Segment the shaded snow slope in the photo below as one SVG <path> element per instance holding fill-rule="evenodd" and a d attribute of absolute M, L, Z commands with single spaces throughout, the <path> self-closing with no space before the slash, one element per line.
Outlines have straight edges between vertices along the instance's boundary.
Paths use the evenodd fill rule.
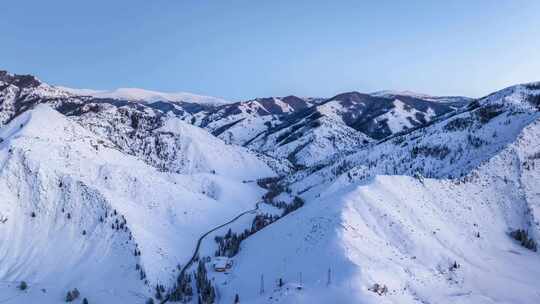
<path fill-rule="evenodd" d="M 170 285 L 176 278 L 177 265 L 188 261 L 199 235 L 238 213 L 252 208 L 262 193 L 261 189 L 228 175 L 212 174 L 183 175 L 161 172 L 134 157 L 126 155 L 118 150 L 109 142 L 98 137 L 46 106 L 40 105 L 16 118 L 0 131 L 3 140 L 0 146 L 0 192 L 2 204 L 0 216 L 7 221 L 0 223 L 0 255 L 3 261 L 0 265 L 0 282 L 5 282 L 5 295 L 12 293 L 13 281 L 26 280 L 31 286 L 29 292 L 17 297 L 19 303 L 32 302 L 39 297 L 41 302 L 56 303 L 62 301 L 68 288 L 78 287 L 83 295 L 102 303 L 142 303 L 158 282 Z M 140 264 L 147 277 L 141 280 L 135 264 Z M 135 248 L 141 251 L 141 255 L 134 256 Z"/>
<path fill-rule="evenodd" d="M 523 184 L 538 184 L 540 175 L 537 171 L 524 169 L 515 155 L 526 152 L 517 145 L 509 148 L 466 178 L 459 180 L 416 179 L 404 176 L 379 176 L 366 184 L 357 183 L 337 191 L 322 194 L 320 199 L 263 230 L 247 241 L 236 261 L 238 266 L 227 276 L 215 274 L 219 278 L 225 299 L 232 299 L 235 291 L 242 290 L 241 298 L 249 303 L 447 303 L 534 303 L 540 300 L 540 294 L 535 286 L 540 278 L 540 255 L 522 247 L 508 236 L 509 231 L 516 229 L 538 229 L 538 220 L 531 218 L 531 207 L 538 204 L 538 193 L 534 190 L 527 194 L 535 197 L 535 202 L 525 198 Z M 388 286 L 388 294 L 380 296 L 369 290 L 376 283 Z M 265 294 L 259 295 L 261 273 L 266 281 Z M 540 128 L 536 125 L 534 130 L 528 130 L 526 136 L 540 136 Z M 286 284 L 280 289 L 275 282 L 281 277 Z M 293 288 L 300 283 L 304 286 L 302 292 Z M 451 269 L 455 261 L 460 268 Z M 540 165 L 540 160 L 535 159 L 536 166 Z M 530 137 L 519 141 L 531 141 Z"/>
<path fill-rule="evenodd" d="M 486 97 L 462 112 L 411 133 L 368 146 L 340 161 L 333 160 L 299 172 L 290 178 L 290 192 L 303 195 L 307 205 L 259 232 L 245 242 L 235 262 L 237 266 L 225 276 L 214 272 L 223 299 L 232 300 L 235 293 L 241 292 L 240 298 L 249 303 L 475 303 L 535 303 L 540 301 L 540 294 L 535 286 L 540 278 L 540 255 L 523 247 L 509 236 L 510 231 L 524 228 L 538 243 L 540 227 L 540 194 L 537 189 L 540 182 L 540 122 L 538 86 L 524 85 L 509 88 Z M 388 292 L 380 297 L 369 289 L 376 283 L 387 286 Z M 264 275 L 264 293 L 260 295 L 261 275 Z M 405 174 L 400 176 L 380 176 L 387 173 Z M 283 287 L 276 286 L 280 278 L 286 283 Z"/>

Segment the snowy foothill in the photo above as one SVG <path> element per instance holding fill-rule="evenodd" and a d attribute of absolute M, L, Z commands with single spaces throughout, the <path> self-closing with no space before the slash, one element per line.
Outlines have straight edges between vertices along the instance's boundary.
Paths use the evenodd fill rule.
<path fill-rule="evenodd" d="M 170 117 L 158 131 L 164 133 L 171 133 L 178 136 L 182 153 L 181 157 L 187 161 L 183 172 L 188 173 L 194 173 L 202 171 L 211 171 L 221 175 L 229 176 L 241 180 L 252 180 L 264 176 L 269 177 L 274 175 L 271 169 L 258 158 L 244 148 L 224 144 L 221 140 L 213 136 L 206 131 L 174 117 Z M 205 168 L 197 168 L 203 166 Z"/>
<path fill-rule="evenodd" d="M 28 281 L 34 290 L 45 288 L 47 292 L 31 292 L 24 302 L 39 296 L 40 301 L 56 303 L 68 288 L 76 287 L 99 302 L 136 302 L 138 297 L 151 291 L 153 286 L 144 284 L 145 281 L 170 285 L 174 280 L 178 265 L 187 262 L 199 235 L 227 218 L 254 207 L 263 192 L 260 188 L 229 175 L 209 174 L 184 175 L 161 172 L 132 156 L 127 156 L 44 104 L 39 106 L 19 116 L 2 129 L 0 184 L 2 188 L 2 217 L 8 219 L 2 224 L 2 241 L 1 252 L 4 264 L 0 274 L 5 282 Z M 263 163 L 252 163 L 253 168 L 263 168 L 261 174 L 266 174 Z M 140 280 L 140 270 L 144 271 L 144 279 Z"/>

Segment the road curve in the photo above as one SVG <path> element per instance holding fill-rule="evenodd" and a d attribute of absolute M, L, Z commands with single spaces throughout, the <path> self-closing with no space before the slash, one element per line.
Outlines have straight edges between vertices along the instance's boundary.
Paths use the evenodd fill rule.
<path fill-rule="evenodd" d="M 193 254 L 191 258 L 182 268 L 180 272 L 178 277 L 183 277 L 185 272 L 195 261 L 198 255 L 201 244 L 205 237 L 214 232 L 234 222 L 246 214 L 257 211 L 259 207 L 260 202 L 257 202 L 255 208 L 241 213 L 229 221 L 214 228 L 204 233 L 198 240 Z M 165 299 L 164 299 L 159 303 L 162 304 L 167 303 L 169 299 L 169 295 L 167 295 Z"/>

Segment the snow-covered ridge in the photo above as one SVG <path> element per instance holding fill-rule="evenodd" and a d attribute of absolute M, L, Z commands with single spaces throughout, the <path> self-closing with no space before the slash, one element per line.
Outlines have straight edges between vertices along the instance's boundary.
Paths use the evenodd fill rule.
<path fill-rule="evenodd" d="M 171 93 L 155 91 L 138 88 L 120 88 L 113 90 L 103 90 L 81 89 L 70 88 L 61 86 L 56 86 L 59 88 L 75 95 L 86 96 L 90 96 L 98 98 L 106 98 L 144 102 L 155 102 L 159 101 L 180 102 L 197 103 L 197 104 L 217 106 L 231 103 L 231 102 L 221 98 L 201 95 L 183 92 L 177 92 Z"/>
<path fill-rule="evenodd" d="M 369 146 L 341 162 L 334 160 L 311 176 L 305 176 L 300 170 L 297 182 L 289 185 L 291 193 L 300 193 L 309 202 L 306 206 L 248 240 L 237 259 L 238 267 L 228 276 L 225 297 L 232 299 L 236 290 L 244 290 L 244 299 L 251 303 L 267 303 L 267 299 L 280 303 L 471 303 L 513 303 L 528 304 L 540 301 L 540 295 L 535 287 L 540 276 L 540 257 L 537 252 L 525 248 L 509 236 L 510 230 L 525 229 L 537 242 L 540 229 L 540 196 L 537 189 L 540 182 L 540 108 L 537 103 L 540 86 L 516 86 L 481 100 L 468 111 L 411 133 L 395 140 Z M 258 272 L 264 273 L 264 279 L 285 281 L 283 288 L 275 288 L 263 296 L 258 293 L 260 281 L 256 280 Z M 387 287 L 379 294 L 375 293 L 374 284 Z M 301 290 L 289 288 L 301 284 Z M 354 169 L 346 169 L 353 163 Z"/>
<path fill-rule="evenodd" d="M 307 189 L 316 194 L 322 189 L 328 188 L 320 180 L 337 181 L 332 187 L 336 190 L 353 181 L 368 180 L 374 176 L 382 174 L 406 175 L 413 176 L 417 174 L 430 177 L 441 178 L 462 176 L 499 152 L 507 145 L 512 143 L 523 128 L 540 118 L 538 102 L 540 98 L 540 90 L 518 85 L 495 93 L 470 105 L 467 110 L 434 122 L 426 127 L 416 129 L 393 138 L 374 143 L 352 154 L 330 159 L 326 166 L 320 164 L 324 169 L 316 171 L 312 176 L 306 177 L 311 172 L 299 172 L 299 191 Z"/>
<path fill-rule="evenodd" d="M 211 174 L 203 173 L 185 175 L 159 171 L 136 157 L 127 155 L 105 139 L 100 137 L 46 105 L 37 105 L 34 109 L 24 112 L 0 130 L 0 202 L 0 254 L 3 262 L 0 266 L 0 296 L 11 295 L 18 290 L 10 287 L 11 282 L 26 280 L 31 287 L 19 303 L 33 303 L 39 301 L 46 303 L 58 303 L 68 289 L 77 287 L 85 297 L 100 303 L 143 303 L 158 282 L 170 287 L 176 280 L 177 265 L 187 261 L 199 235 L 238 213 L 253 208 L 263 191 L 254 184 L 248 184 L 228 172 Z M 252 158 L 251 170 L 264 170 L 264 164 Z M 229 153 L 221 153 L 222 163 L 237 167 L 241 166 L 228 160 Z M 163 131 L 169 132 L 179 131 L 179 127 L 169 123 Z"/>
<path fill-rule="evenodd" d="M 466 102 L 472 100 L 472 98 L 463 96 L 437 96 L 406 90 L 402 91 L 396 90 L 384 90 L 375 92 L 369 94 L 377 97 L 388 97 L 390 98 L 398 96 L 405 96 L 427 100 L 431 101 L 451 103 L 458 102 Z"/>
<path fill-rule="evenodd" d="M 398 95 L 416 97 L 422 98 L 426 98 L 433 97 L 432 95 L 406 90 L 402 91 L 396 90 L 381 90 L 383 91 L 378 91 L 370 93 L 370 95 L 375 96 L 385 97 L 386 96 L 393 96 Z"/>
<path fill-rule="evenodd" d="M 220 303 L 233 303 L 237 293 L 242 303 L 258 304 L 327 303 L 409 304 L 428 303 L 540 303 L 536 286 L 540 276 L 540 256 L 507 236 L 512 229 L 526 229 L 533 240 L 540 241 L 540 170 L 540 83 L 513 86 L 459 106 L 428 96 L 403 91 L 381 97 L 353 92 L 315 101 L 292 96 L 264 98 L 217 106 L 203 106 L 172 101 L 152 102 L 84 96 L 46 85 L 33 77 L 0 73 L 0 139 L 0 302 L 57 304 L 64 299 L 66 290 L 76 287 L 93 303 L 143 303 L 155 294 L 156 283 L 174 289 L 180 264 L 185 265 L 202 233 L 269 199 L 253 180 L 282 173 L 276 188 L 275 206 L 262 203 L 240 220 L 211 235 L 201 245 L 200 257 L 215 258 L 216 236 L 223 236 L 229 227 L 237 234 L 253 226 L 252 217 L 268 212 L 281 215 L 279 206 L 301 196 L 305 205 L 243 240 L 232 267 L 224 273 L 213 270 L 212 262 L 205 264 Z M 14 284 L 26 279 L 31 287 L 25 292 L 17 290 Z M 388 287 L 380 296 L 372 291 L 375 283 Z"/>

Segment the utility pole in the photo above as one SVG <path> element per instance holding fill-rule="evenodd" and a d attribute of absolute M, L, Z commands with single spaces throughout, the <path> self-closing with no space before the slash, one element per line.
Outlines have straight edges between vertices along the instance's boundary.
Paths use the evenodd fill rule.
<path fill-rule="evenodd" d="M 264 276 L 265 275 L 261 274 L 260 287 L 260 293 L 261 295 L 264 294 Z"/>
<path fill-rule="evenodd" d="M 327 281 L 327 286 L 330 286 L 331 284 L 331 268 L 328 268 Z"/>
<path fill-rule="evenodd" d="M 302 272 L 299 272 L 299 284 L 302 285 Z"/>

